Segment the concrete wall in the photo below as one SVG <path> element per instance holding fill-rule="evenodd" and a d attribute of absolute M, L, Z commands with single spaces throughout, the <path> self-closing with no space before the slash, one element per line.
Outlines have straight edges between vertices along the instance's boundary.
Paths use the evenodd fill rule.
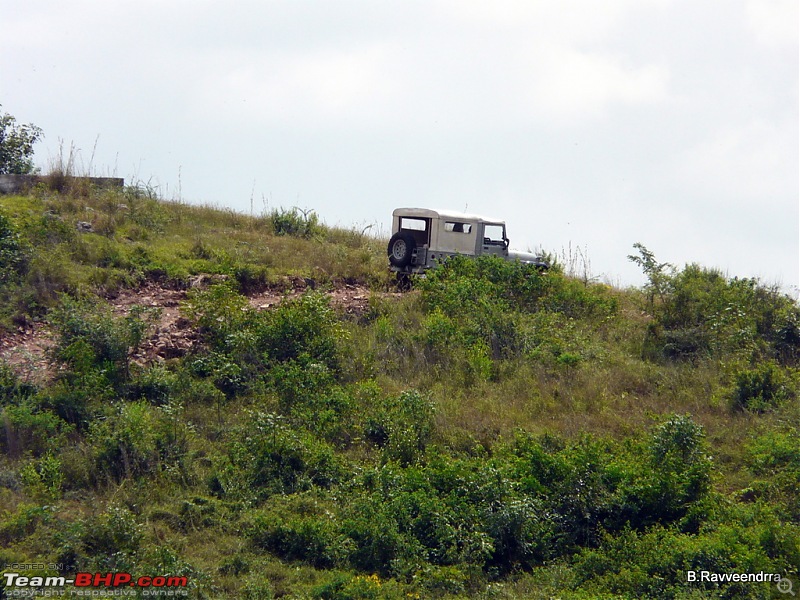
<path fill-rule="evenodd" d="M 51 183 L 53 179 L 46 176 L 28 175 L 17 175 L 5 174 L 0 176 L 0 193 L 5 194 L 11 194 L 23 192 L 28 190 L 40 183 L 47 185 Z M 87 182 L 91 185 L 100 188 L 122 188 L 124 185 L 124 178 L 94 177 L 68 177 L 71 182 L 78 183 Z"/>

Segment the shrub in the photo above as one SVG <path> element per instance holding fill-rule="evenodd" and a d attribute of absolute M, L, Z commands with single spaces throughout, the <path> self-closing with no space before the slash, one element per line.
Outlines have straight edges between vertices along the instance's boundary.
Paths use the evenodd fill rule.
<path fill-rule="evenodd" d="M 0 544 L 7 547 L 11 547 L 12 543 L 34 534 L 38 527 L 52 519 L 52 507 L 23 503 L 19 503 L 12 511 L 4 509 L 0 513 Z"/>
<path fill-rule="evenodd" d="M 0 361 L 0 406 L 8 404 L 18 404 L 35 393 L 36 389 L 33 385 L 22 381 L 6 363 Z"/>
<path fill-rule="evenodd" d="M 9 219 L 0 211 L 0 286 L 8 285 L 12 282 L 17 281 L 26 270 L 28 255 L 20 239 L 20 235 Z"/>
<path fill-rule="evenodd" d="M 66 361 L 76 373 L 84 373 L 91 369 L 102 369 L 113 384 L 122 384 L 127 379 L 130 353 L 140 345 L 149 326 L 148 319 L 153 317 L 153 313 L 137 306 L 132 307 L 128 316 L 114 318 L 109 307 L 89 300 L 77 300 L 64 295 L 60 305 L 50 313 L 50 321 L 58 334 L 58 341 L 54 351 L 56 358 Z"/>
<path fill-rule="evenodd" d="M 338 346 L 339 341 L 346 336 L 346 332 L 339 322 L 327 299 L 323 294 L 310 292 L 295 300 L 284 301 L 276 310 L 263 313 L 255 328 L 255 346 L 270 360 L 276 362 L 296 361 L 303 366 L 319 362 L 336 373 L 340 369 Z"/>
<path fill-rule="evenodd" d="M 770 361 L 759 365 L 755 368 L 742 370 L 736 374 L 735 383 L 732 399 L 734 408 L 756 412 L 762 412 L 779 406 L 796 395 L 791 380 L 778 365 Z"/>
<path fill-rule="evenodd" d="M 27 174 L 34 173 L 35 169 L 32 158 L 33 154 L 33 146 L 42 136 L 42 130 L 33 124 L 17 125 L 14 116 L 4 112 L 0 117 L 0 174 Z"/>
<path fill-rule="evenodd" d="M 199 330 L 204 339 L 212 349 L 223 352 L 235 349 L 235 343 L 242 340 L 232 336 L 248 331 L 251 324 L 253 314 L 245 297 L 240 295 L 228 281 L 212 286 L 206 290 L 193 290 L 189 292 L 187 300 L 182 306 L 182 310 Z"/>
<path fill-rule="evenodd" d="M 168 466 L 182 467 L 184 458 L 188 450 L 189 432 L 181 416 L 181 406 L 168 404 L 156 409 L 145 402 L 133 402 L 116 406 L 113 413 L 107 419 L 95 419 L 91 424 L 88 437 L 92 445 L 98 471 L 117 481 L 128 478 L 152 474 Z"/>
<path fill-rule="evenodd" d="M 738 353 L 752 359 L 775 358 L 785 363 L 796 359 L 800 350 L 800 307 L 789 297 L 779 293 L 777 288 L 764 286 L 754 279 L 727 279 L 719 270 L 703 268 L 695 264 L 687 265 L 682 271 L 665 270 L 666 263 L 658 265 L 652 255 L 642 245 L 638 245 L 644 258 L 630 257 L 643 267 L 650 280 L 648 287 L 650 298 L 647 308 L 655 321 L 649 325 L 645 346 L 645 355 L 652 358 L 661 356 L 672 359 L 692 358 Z"/>
<path fill-rule="evenodd" d="M 397 572 L 408 571 L 414 572 L 422 563 L 422 550 L 413 538 L 401 533 L 398 522 L 394 514 L 394 508 L 389 505 L 386 498 L 379 494 L 363 494 L 349 497 L 342 516 L 342 532 L 353 544 L 348 556 L 348 560 L 352 567 L 363 572 L 389 576 Z"/>
<path fill-rule="evenodd" d="M 91 559 L 93 566 L 100 570 L 108 569 L 123 570 L 132 566 L 132 559 L 140 549 L 144 536 L 143 527 L 138 523 L 134 514 L 126 508 L 112 505 L 99 515 L 95 517 L 85 519 L 80 522 L 82 553 Z"/>
<path fill-rule="evenodd" d="M 136 400 L 143 399 L 157 406 L 168 404 L 178 385 L 178 376 L 161 365 L 151 365 L 133 376 L 127 387 L 127 397 Z"/>
<path fill-rule="evenodd" d="M 529 436 L 518 435 L 511 450 L 519 459 L 514 465 L 514 470 L 524 489 L 542 500 L 543 506 L 539 513 L 549 515 L 540 525 L 543 531 L 549 531 L 548 551 L 557 555 L 568 554 L 583 546 L 597 544 L 605 531 L 618 531 L 626 527 L 643 529 L 655 523 L 676 524 L 689 528 L 697 526 L 688 516 L 708 497 L 711 482 L 712 464 L 706 452 L 703 430 L 688 417 L 676 416 L 669 418 L 653 432 L 648 441 L 616 445 L 586 437 L 568 446 L 548 438 L 538 441 Z"/>
<path fill-rule="evenodd" d="M 118 480 L 148 473 L 157 467 L 159 456 L 155 432 L 156 420 L 152 410 L 145 402 L 136 402 L 118 406 L 112 419 L 93 420 L 90 427 L 89 438 L 95 450 L 95 459 L 99 472 Z"/>
<path fill-rule="evenodd" d="M 261 498 L 278 493 L 292 493 L 318 487 L 327 488 L 344 478 L 344 468 L 330 446 L 310 435 L 291 428 L 283 417 L 270 413 L 256 412 L 251 415 L 251 424 L 242 430 L 238 436 L 240 440 L 231 444 L 231 463 L 245 478 L 252 494 Z"/>
<path fill-rule="evenodd" d="M 385 399 L 377 410 L 367 418 L 365 426 L 365 437 L 383 449 L 383 461 L 395 461 L 403 465 L 414 464 L 422 458 L 433 431 L 435 407 L 428 397 L 415 390 L 409 390 L 396 397 Z"/>
<path fill-rule="evenodd" d="M 116 504 L 109 504 L 102 509 L 63 526 L 54 535 L 56 563 L 63 565 L 62 572 L 89 571 L 107 572 L 112 571 L 135 571 L 144 539 L 144 528 L 138 521 L 136 516 L 126 507 Z M 178 574 L 168 570 L 169 574 Z"/>
<path fill-rule="evenodd" d="M 318 217 L 314 211 L 310 210 L 303 211 L 295 207 L 288 209 L 273 209 L 269 214 L 269 218 L 274 235 L 289 235 L 298 237 L 309 238 L 321 231 L 321 227 L 319 223 Z"/>
<path fill-rule="evenodd" d="M 249 307 L 247 300 L 226 283 L 212 287 L 209 291 L 192 294 L 185 307 L 186 312 L 199 327 L 212 351 L 193 359 L 192 368 L 196 374 L 213 378 L 221 389 L 230 395 L 241 392 L 256 379 L 266 376 L 284 400 L 284 408 L 288 408 L 298 398 L 307 396 L 307 387 L 339 374 L 340 368 L 340 341 L 347 335 L 323 294 L 309 293 L 297 299 L 285 301 L 276 309 L 259 313 Z"/>
<path fill-rule="evenodd" d="M 746 447 L 749 470 L 758 477 L 744 493 L 770 502 L 787 521 L 800 522 L 800 436 L 795 428 L 784 431 L 775 431 L 762 434 L 750 442 Z"/>
<path fill-rule="evenodd" d="M 347 553 L 347 544 L 331 514 L 283 514 L 274 511 L 269 513 L 257 515 L 248 534 L 254 544 L 279 556 L 283 559 L 291 561 L 302 561 L 316 568 L 323 569 L 333 567 L 342 563 Z"/>
<path fill-rule="evenodd" d="M 704 499 L 711 489 L 712 464 L 708 451 L 703 428 L 692 420 L 690 416 L 673 415 L 658 427 L 652 435 L 649 445 L 651 463 L 654 475 L 652 485 L 646 496 L 650 501 L 643 504 L 641 512 L 657 522 L 670 522 L 681 518 L 686 515 L 692 505 Z"/>
<path fill-rule="evenodd" d="M 109 375 L 114 375 L 111 368 L 108 373 L 102 368 L 93 368 L 94 355 L 83 340 L 70 345 L 64 355 L 64 359 L 77 370 L 60 372 L 58 381 L 41 392 L 38 396 L 41 408 L 46 408 L 68 423 L 73 424 L 79 431 L 84 431 L 92 417 L 100 410 L 103 405 L 115 398 L 116 394 L 113 383 L 109 379 Z"/>
<path fill-rule="evenodd" d="M 15 406 L 3 406 L 0 416 L 3 422 L 3 426 L 0 430 L 0 448 L 13 457 L 29 454 L 35 457 L 43 456 L 51 451 L 58 452 L 65 442 L 68 435 L 74 428 L 52 412 L 25 403 Z"/>
<path fill-rule="evenodd" d="M 617 597 L 656 598 L 717 597 L 734 598 L 773 597 L 769 590 L 774 588 L 775 583 L 707 582 L 687 580 L 687 571 L 709 571 L 713 573 L 776 573 L 791 577 L 795 573 L 798 556 L 797 544 L 790 541 L 798 534 L 796 526 L 779 523 L 774 516 L 757 507 L 734 507 L 723 523 L 717 523 L 696 535 L 688 535 L 671 528 L 656 526 L 642 532 L 626 529 L 616 536 L 605 535 L 599 548 L 582 550 L 574 559 L 575 582 L 585 594 L 600 597 L 609 593 Z"/>
<path fill-rule="evenodd" d="M 61 461 L 50 452 L 37 460 L 29 462 L 24 466 L 20 473 L 20 479 L 25 486 L 29 494 L 36 498 L 44 501 L 55 500 L 60 497 L 64 478 L 61 468 Z"/>
<path fill-rule="evenodd" d="M 247 375 L 242 365 L 233 357 L 226 354 L 213 351 L 207 354 L 202 354 L 191 359 L 189 366 L 190 371 L 195 375 L 209 379 L 218 390 L 227 396 L 231 397 L 248 389 Z"/>
<path fill-rule="evenodd" d="M 343 574 L 335 576 L 332 580 L 314 588 L 314 597 L 323 600 L 404 600 L 408 598 L 418 598 L 420 595 L 406 592 L 400 584 L 393 580 L 382 580 L 377 574 L 365 575 L 356 575 Z"/>
<path fill-rule="evenodd" d="M 485 256 L 473 259 L 456 255 L 420 281 L 424 309 L 428 312 L 419 340 L 429 349 L 429 360 L 447 366 L 457 348 L 466 349 L 465 370 L 467 378 L 486 378 L 490 373 L 477 355 L 485 348 L 492 359 L 512 358 L 523 353 L 529 345 L 525 335 L 526 323 L 543 315 L 560 315 L 566 318 L 604 318 L 617 313 L 617 302 L 605 286 L 587 286 L 565 277 L 557 271 L 546 274 L 539 273 L 535 267 L 517 262 L 509 262 L 495 256 Z"/>

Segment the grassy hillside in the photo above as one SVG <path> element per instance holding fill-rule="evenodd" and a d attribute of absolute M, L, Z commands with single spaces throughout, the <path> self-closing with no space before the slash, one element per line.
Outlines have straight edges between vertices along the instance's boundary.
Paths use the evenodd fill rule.
<path fill-rule="evenodd" d="M 204 598 L 741 598 L 781 597 L 775 582 L 690 581 L 687 572 L 764 573 L 800 581 L 800 307 L 759 281 L 732 278 L 694 264 L 675 270 L 638 245 L 633 256 L 650 281 L 644 288 L 623 290 L 567 277 L 557 265 L 547 274 L 496 259 L 452 260 L 404 294 L 392 293 L 384 242 L 355 231 L 327 228 L 310 213 L 279 209 L 257 217 L 160 200 L 146 190 L 100 191 L 74 187 L 62 193 L 40 188 L 25 196 L 0 197 L 0 566 L 24 576 L 109 572 L 187 577 L 189 597 Z"/>

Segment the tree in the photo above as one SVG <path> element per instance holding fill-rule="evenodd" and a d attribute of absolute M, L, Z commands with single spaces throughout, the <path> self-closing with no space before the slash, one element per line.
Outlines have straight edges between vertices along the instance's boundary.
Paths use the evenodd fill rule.
<path fill-rule="evenodd" d="M 675 272 L 675 267 L 668 262 L 660 263 L 657 262 L 653 253 L 640 243 L 636 243 L 632 246 L 639 251 L 640 256 L 632 255 L 628 255 L 627 259 L 641 267 L 648 280 L 646 287 L 648 294 L 648 303 L 651 314 L 654 314 L 656 294 L 664 302 Z"/>
<path fill-rule="evenodd" d="M 33 152 L 33 146 L 43 135 L 42 129 L 32 124 L 17 125 L 16 120 L 12 115 L 3 112 L 0 116 L 0 174 L 30 174 L 36 171 L 32 160 Z"/>

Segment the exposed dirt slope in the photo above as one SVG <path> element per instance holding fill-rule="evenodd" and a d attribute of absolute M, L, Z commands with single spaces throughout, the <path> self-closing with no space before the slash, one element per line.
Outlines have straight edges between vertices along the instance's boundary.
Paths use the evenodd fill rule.
<path fill-rule="evenodd" d="M 155 282 L 149 282 L 139 288 L 123 290 L 107 299 L 116 315 L 127 315 L 133 305 L 159 309 L 159 317 L 151 334 L 132 358 L 137 364 L 145 364 L 184 355 L 197 340 L 197 335 L 188 320 L 181 316 L 179 304 L 187 298 L 187 290 L 169 289 Z M 37 323 L 0 337 L 0 356 L 25 382 L 38 383 L 51 379 L 55 374 L 55 368 L 48 359 L 47 352 L 54 344 L 53 333 L 46 324 Z M 321 290 L 331 298 L 331 305 L 349 315 L 357 317 L 367 312 L 370 295 L 376 293 L 361 285 L 338 283 L 330 289 Z M 259 310 L 267 310 L 281 303 L 284 299 L 298 297 L 314 286 L 313 282 L 299 278 L 289 278 L 277 285 L 248 295 L 251 306 Z M 220 280 L 220 276 L 198 276 L 192 280 L 191 287 L 202 288 Z M 382 296 L 397 296 L 400 294 L 383 292 Z"/>

